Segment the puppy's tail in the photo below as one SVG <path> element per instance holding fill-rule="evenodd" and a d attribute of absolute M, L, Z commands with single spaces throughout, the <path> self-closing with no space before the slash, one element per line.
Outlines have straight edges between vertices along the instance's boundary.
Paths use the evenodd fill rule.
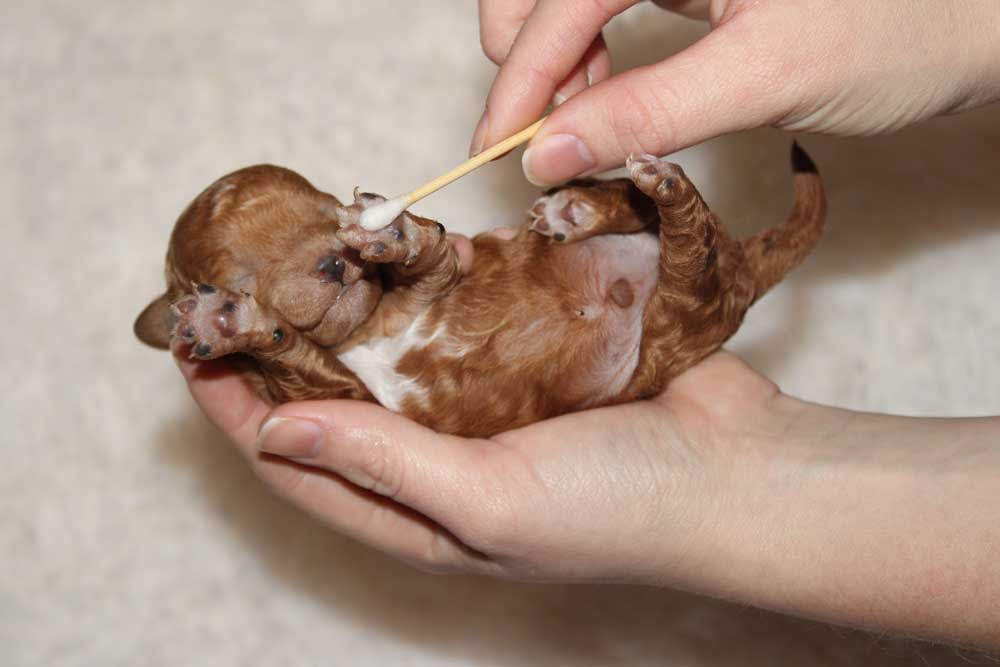
<path fill-rule="evenodd" d="M 826 212 L 826 197 L 821 177 L 813 161 L 797 143 L 793 142 L 791 152 L 791 161 L 794 174 L 795 204 L 786 221 L 747 239 L 743 243 L 747 267 L 752 277 L 755 289 L 754 300 L 758 299 L 784 278 L 786 274 L 799 265 L 812 250 L 822 236 Z"/>

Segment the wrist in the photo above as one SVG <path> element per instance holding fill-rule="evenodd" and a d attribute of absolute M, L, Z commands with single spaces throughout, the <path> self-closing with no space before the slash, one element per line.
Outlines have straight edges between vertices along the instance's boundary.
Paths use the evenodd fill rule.
<path fill-rule="evenodd" d="M 823 621 L 993 648 L 1000 648 L 1000 614 L 994 602 L 1000 595 L 1000 540 L 995 529 L 1000 517 L 995 501 L 1000 488 L 996 473 L 1000 466 L 1000 419 L 916 419 L 859 413 L 819 406 L 780 395 L 768 404 L 765 419 L 748 432 L 728 436 L 730 445 L 719 453 L 731 459 L 725 469 L 723 497 L 700 539 L 699 564 L 680 585 L 703 593 Z"/>

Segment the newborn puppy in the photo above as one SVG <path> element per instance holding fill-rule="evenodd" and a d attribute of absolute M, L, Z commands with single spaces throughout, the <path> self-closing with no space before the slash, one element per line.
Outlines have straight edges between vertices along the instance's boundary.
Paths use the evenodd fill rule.
<path fill-rule="evenodd" d="M 660 393 L 671 379 L 713 352 L 737 330 L 748 307 L 806 257 L 821 236 L 825 212 L 825 192 L 812 161 L 796 144 L 792 148 L 796 202 L 786 222 L 741 242 L 731 240 L 679 166 L 646 155 L 628 161 L 629 179 L 575 182 L 546 192 L 530 209 L 530 220 L 510 240 L 486 233 L 474 238 L 475 262 L 465 277 L 441 224 L 405 212 L 385 229 L 369 232 L 357 225 L 361 211 L 384 198 L 356 191 L 351 206 L 317 190 L 295 172 L 272 166 L 255 166 L 224 176 L 199 195 L 178 218 L 166 260 L 167 291 L 144 310 L 134 325 L 137 337 L 156 347 L 186 346 L 191 357 L 206 360 L 233 354 L 260 395 L 274 403 L 306 399 L 343 398 L 373 400 L 439 431 L 482 437 L 571 411 L 647 398 Z"/>

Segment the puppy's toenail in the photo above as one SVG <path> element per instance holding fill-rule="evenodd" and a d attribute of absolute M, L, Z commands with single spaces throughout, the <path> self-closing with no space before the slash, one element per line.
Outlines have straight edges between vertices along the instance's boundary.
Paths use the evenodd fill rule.
<path fill-rule="evenodd" d="M 565 234 L 561 233 L 556 233 L 553 238 L 558 242 L 562 242 L 566 240 L 566 238 Z"/>
<path fill-rule="evenodd" d="M 392 236 L 398 241 L 403 240 L 404 236 L 403 231 L 394 227 L 390 228 Z"/>
<path fill-rule="evenodd" d="M 216 293 L 217 289 L 212 285 L 204 283 L 200 283 L 197 288 L 197 291 L 201 294 L 207 295 Z"/>
<path fill-rule="evenodd" d="M 438 230 L 440 234 L 444 234 L 446 230 L 444 226 L 444 225 L 439 222 L 437 223 L 436 223 Z"/>
<path fill-rule="evenodd" d="M 380 242 L 376 242 L 372 247 L 372 253 L 376 255 L 380 255 L 384 253 L 386 249 L 385 243 Z"/>
<path fill-rule="evenodd" d="M 279 343 L 283 340 L 285 335 L 283 330 L 280 327 L 274 330 L 272 335 L 272 339 L 275 343 Z"/>
<path fill-rule="evenodd" d="M 229 313 L 235 312 L 237 308 L 236 304 L 232 301 L 227 301 L 223 304 L 222 309 L 223 311 Z"/>
<path fill-rule="evenodd" d="M 186 327 L 181 333 L 182 337 L 186 339 L 193 339 L 195 335 L 195 331 L 193 327 Z"/>
<path fill-rule="evenodd" d="M 669 177 L 663 181 L 663 186 L 666 188 L 671 189 L 675 187 L 677 183 L 675 178 Z"/>
<path fill-rule="evenodd" d="M 211 354 L 212 349 L 211 345 L 206 343 L 202 343 L 196 347 L 195 352 L 196 356 L 205 357 Z"/>

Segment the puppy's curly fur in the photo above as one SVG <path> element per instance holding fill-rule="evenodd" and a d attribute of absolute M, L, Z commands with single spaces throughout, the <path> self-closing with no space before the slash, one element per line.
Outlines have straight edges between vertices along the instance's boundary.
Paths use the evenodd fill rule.
<path fill-rule="evenodd" d="M 201 360 L 234 354 L 259 393 L 271 402 L 328 398 L 374 399 L 439 431 L 483 437 L 566 412 L 650 397 L 662 391 L 671 379 L 714 351 L 737 330 L 748 307 L 804 259 L 821 237 L 826 204 L 821 180 L 809 156 L 793 144 L 795 205 L 786 222 L 741 242 L 731 239 L 680 168 L 647 155 L 629 159 L 629 179 L 575 182 L 544 193 L 530 210 L 529 221 L 510 239 L 487 233 L 474 238 L 475 261 L 470 273 L 462 277 L 459 261 L 440 224 L 405 212 L 383 231 L 367 232 L 357 224 L 362 210 L 385 199 L 357 191 L 349 207 L 287 169 L 265 165 L 247 168 L 221 178 L 199 195 L 178 218 L 166 260 L 167 291 L 144 310 L 134 325 L 138 338 L 157 347 L 183 346 Z"/>

